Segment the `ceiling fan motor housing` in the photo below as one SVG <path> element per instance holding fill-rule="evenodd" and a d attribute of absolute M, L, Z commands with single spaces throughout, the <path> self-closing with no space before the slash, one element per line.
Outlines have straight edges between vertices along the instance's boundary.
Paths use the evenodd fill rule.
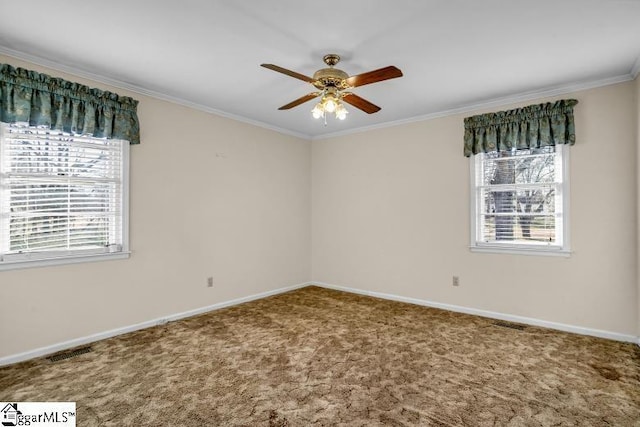
<path fill-rule="evenodd" d="M 313 74 L 313 78 L 314 82 L 313 83 L 316 88 L 321 89 L 330 87 L 334 87 L 337 89 L 345 89 L 349 87 L 346 83 L 346 79 L 350 76 L 347 73 L 339 69 L 333 68 L 340 60 L 340 56 L 336 54 L 328 54 L 323 57 L 323 61 L 330 67 L 319 70 Z"/>
<path fill-rule="evenodd" d="M 346 84 L 346 80 L 349 76 L 347 73 L 339 69 L 333 68 L 325 68 L 315 72 L 313 76 L 314 84 L 317 88 L 322 89 L 326 87 L 335 87 L 339 89 L 345 89 L 349 86 Z"/>

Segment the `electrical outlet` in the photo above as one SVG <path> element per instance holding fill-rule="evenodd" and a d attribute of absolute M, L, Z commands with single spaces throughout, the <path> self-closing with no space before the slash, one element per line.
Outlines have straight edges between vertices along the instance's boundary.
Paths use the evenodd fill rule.
<path fill-rule="evenodd" d="M 460 284 L 459 277 L 457 276 L 453 276 L 452 281 L 452 285 L 455 286 L 459 286 Z"/>
<path fill-rule="evenodd" d="M 207 287 L 213 287 L 213 277 L 208 277 L 207 280 Z"/>

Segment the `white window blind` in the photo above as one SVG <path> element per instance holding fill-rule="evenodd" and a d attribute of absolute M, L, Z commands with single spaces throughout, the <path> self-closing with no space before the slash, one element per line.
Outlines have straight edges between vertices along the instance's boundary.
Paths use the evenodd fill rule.
<path fill-rule="evenodd" d="M 566 216 L 566 179 L 563 146 L 548 146 L 543 148 L 514 150 L 505 152 L 482 153 L 475 156 L 473 175 L 472 247 L 516 248 L 534 250 L 558 250 L 562 251 L 567 249 Z"/>
<path fill-rule="evenodd" d="M 125 150 L 126 141 L 81 137 L 33 127 L 3 124 L 0 137 L 0 256 L 3 262 L 81 255 L 121 252 L 125 241 L 124 227 L 125 215 Z"/>

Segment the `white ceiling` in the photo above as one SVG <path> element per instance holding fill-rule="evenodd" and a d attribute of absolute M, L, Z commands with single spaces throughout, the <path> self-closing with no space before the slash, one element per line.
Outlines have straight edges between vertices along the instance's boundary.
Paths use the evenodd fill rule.
<path fill-rule="evenodd" d="M 640 53 L 640 0 L 359 0 L 320 2 L 301 0 L 188 0 L 177 1 L 125 0 L 96 1 L 90 0 L 0 0 L 0 52 L 143 92 L 304 137 L 317 138 L 458 110 L 492 102 L 497 104 L 513 96 L 557 93 L 568 87 L 596 85 L 628 79 L 638 72 Z M 404 77 L 354 89 L 355 93 L 382 107 L 381 111 L 370 116 L 350 106 L 346 122 L 329 119 L 327 127 L 310 116 L 313 101 L 286 112 L 277 108 L 313 90 L 312 85 L 260 67 L 261 63 L 272 63 L 308 75 L 323 67 L 322 55 L 337 52 L 343 58 L 338 67 L 352 75 L 394 64 L 403 71 Z"/>

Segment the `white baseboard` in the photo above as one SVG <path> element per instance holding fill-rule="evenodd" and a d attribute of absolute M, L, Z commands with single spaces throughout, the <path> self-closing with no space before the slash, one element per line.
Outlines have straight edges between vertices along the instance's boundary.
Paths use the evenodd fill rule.
<path fill-rule="evenodd" d="M 308 286 L 311 283 L 302 283 L 252 295 L 203 307 L 196 309 L 170 315 L 136 324 L 110 330 L 94 334 L 39 348 L 25 352 L 0 358 L 0 366 L 3 366 L 16 363 L 54 353 L 68 349 L 131 332 L 163 324 L 168 322 L 190 317 L 208 312 L 283 293 Z"/>
<path fill-rule="evenodd" d="M 613 332 L 570 325 L 526 317 L 460 306 L 401 296 L 390 294 L 371 291 L 319 282 L 310 282 L 311 285 L 342 291 L 384 299 L 408 303 L 478 316 L 501 320 L 543 327 L 556 330 L 625 342 L 635 343 L 640 345 L 640 337 Z"/>
<path fill-rule="evenodd" d="M 631 342 L 640 345 L 640 337 L 612 332 L 569 325 L 531 318 L 454 305 L 371 291 L 319 282 L 308 282 L 281 288 L 248 296 L 162 317 L 136 324 L 110 330 L 91 335 L 62 342 L 21 353 L 0 358 L 0 367 L 50 354 L 131 332 L 186 318 L 224 308 L 310 286 L 317 286 L 346 292 L 441 309 L 457 312 L 553 329 L 568 332 L 626 342 Z"/>

